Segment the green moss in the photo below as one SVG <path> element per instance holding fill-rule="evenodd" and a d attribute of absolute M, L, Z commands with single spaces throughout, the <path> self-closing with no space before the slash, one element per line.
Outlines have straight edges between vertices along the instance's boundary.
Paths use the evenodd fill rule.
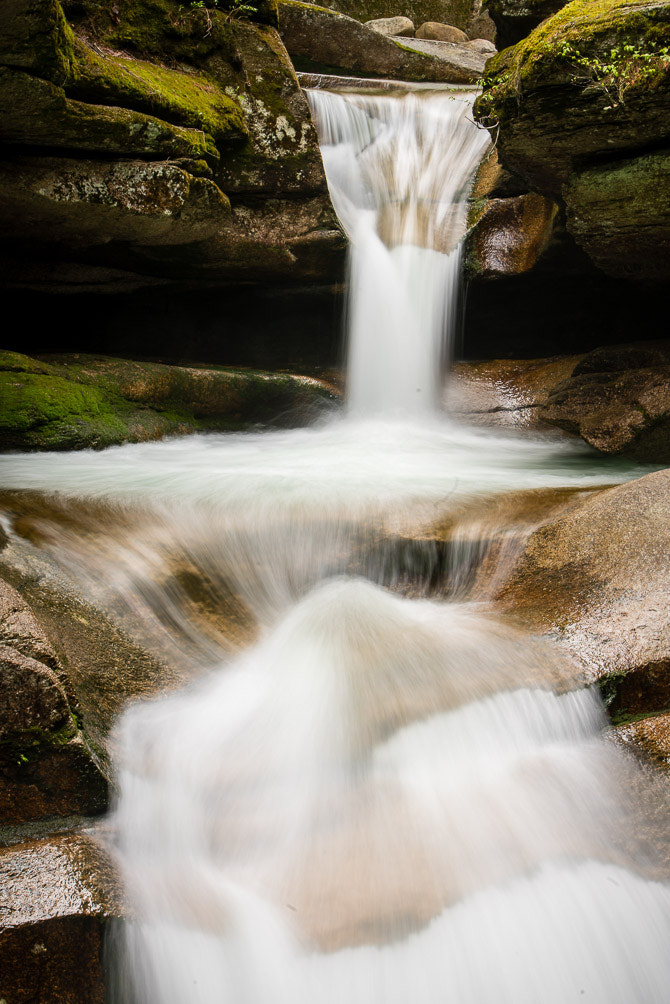
<path fill-rule="evenodd" d="M 483 81 L 485 90 L 475 104 L 475 115 L 481 121 L 504 121 L 506 117 L 515 115 L 520 97 L 530 89 L 563 86 L 583 88 L 598 84 L 605 88 L 612 85 L 621 100 L 626 89 L 632 91 L 657 87 L 668 80 L 670 65 L 668 54 L 668 11 L 663 8 L 650 8 L 646 0 L 574 0 L 534 30 L 526 39 L 501 53 L 488 63 Z"/>
<path fill-rule="evenodd" d="M 65 88 L 67 93 L 90 100 L 123 106 L 154 114 L 180 125 L 190 126 L 203 130 L 219 142 L 230 142 L 245 136 L 247 132 L 239 105 L 204 76 L 189 72 L 173 70 L 142 60 L 127 57 L 99 55 L 81 41 L 77 41 L 75 62 Z"/>
<path fill-rule="evenodd" d="M 58 0 L 4 0 L 0 7 L 0 63 L 19 69 L 28 70 L 55 83 L 62 83 L 69 73 L 73 57 L 74 35 L 64 16 L 63 10 Z"/>

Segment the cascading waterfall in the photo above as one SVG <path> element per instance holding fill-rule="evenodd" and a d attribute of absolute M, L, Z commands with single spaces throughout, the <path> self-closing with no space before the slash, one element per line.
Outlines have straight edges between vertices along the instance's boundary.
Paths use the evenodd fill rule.
<path fill-rule="evenodd" d="M 62 456 L 0 457 L 5 486 L 57 492 L 71 504 L 95 506 L 97 532 L 77 520 L 75 529 L 56 528 L 45 545 L 93 590 L 122 598 L 150 634 L 162 614 L 183 635 L 188 627 L 169 568 L 180 562 L 196 570 L 214 593 L 228 591 L 250 612 L 259 634 L 254 644 L 225 659 L 217 643 L 199 646 L 199 669 L 186 691 L 133 707 L 119 724 L 119 799 L 111 823 L 131 904 L 111 970 L 116 1004 L 560 1004 L 583 999 L 601 1004 L 660 1004 L 668 998 L 670 895 L 637 828 L 641 774 L 601 736 L 605 718 L 595 693 L 575 688 L 575 667 L 551 648 L 488 615 L 468 599 L 448 603 L 402 595 L 401 577 L 388 576 L 384 548 L 399 526 L 448 513 L 457 521 L 473 500 L 507 490 L 569 484 L 584 487 L 640 473 L 599 465 L 574 447 L 462 429 L 431 412 L 434 406 L 469 176 L 487 142 L 468 119 L 468 99 L 446 93 L 403 97 L 313 95 L 333 198 L 353 243 L 349 415 L 312 429 L 241 436 L 210 436 Z"/>
<path fill-rule="evenodd" d="M 455 89 L 441 94 L 381 96 L 332 93 L 318 90 L 307 92 L 317 123 L 331 196 L 339 218 L 351 241 L 347 395 L 351 412 L 359 414 L 399 411 L 407 413 L 433 412 L 438 405 L 442 359 L 446 350 L 445 338 L 454 332 L 460 267 L 460 242 L 465 230 L 468 188 L 489 141 L 488 132 L 477 127 L 471 117 L 472 93 Z"/>

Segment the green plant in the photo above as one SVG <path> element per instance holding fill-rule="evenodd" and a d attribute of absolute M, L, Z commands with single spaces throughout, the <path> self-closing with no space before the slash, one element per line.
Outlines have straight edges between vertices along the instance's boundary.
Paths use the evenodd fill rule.
<path fill-rule="evenodd" d="M 603 57 L 583 54 L 579 49 L 566 40 L 556 44 L 554 52 L 558 57 L 567 61 L 579 70 L 574 77 L 574 82 L 580 84 L 592 82 L 602 89 L 609 98 L 610 104 L 605 107 L 607 111 L 624 103 L 625 94 L 630 89 L 652 81 L 661 72 L 667 70 L 670 65 L 670 50 L 668 46 L 659 47 L 653 43 L 645 50 L 631 43 L 627 43 L 615 46 Z"/>

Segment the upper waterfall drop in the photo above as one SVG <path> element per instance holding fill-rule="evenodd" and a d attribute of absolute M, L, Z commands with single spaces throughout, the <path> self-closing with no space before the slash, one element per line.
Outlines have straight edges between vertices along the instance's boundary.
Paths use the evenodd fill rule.
<path fill-rule="evenodd" d="M 321 90 L 307 91 L 320 139 L 323 159 L 333 204 L 350 241 L 348 323 L 348 408 L 356 416 L 398 412 L 416 415 L 438 409 L 442 362 L 453 344 L 459 280 L 460 243 L 466 229 L 467 197 L 473 174 L 490 143 L 489 134 L 471 119 L 472 90 L 448 90 L 392 94 L 335 93 Z"/>

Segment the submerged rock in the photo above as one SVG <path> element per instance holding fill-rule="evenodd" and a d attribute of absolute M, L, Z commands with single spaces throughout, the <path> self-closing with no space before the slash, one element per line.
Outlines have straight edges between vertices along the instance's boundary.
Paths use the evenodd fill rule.
<path fill-rule="evenodd" d="M 328 9 L 292 0 L 280 0 L 279 7 L 280 34 L 298 69 L 311 72 L 355 74 L 362 76 L 378 76 L 400 80 L 446 83 L 474 83 L 482 74 L 485 58 L 466 47 L 449 46 L 406 39 L 400 41 L 385 37 L 351 18 Z"/>
<path fill-rule="evenodd" d="M 621 455 L 651 463 L 670 463 L 670 342 L 649 342 L 599 349 L 588 353 L 575 367 L 569 376 L 552 388 L 540 413 L 543 421 L 578 435 L 601 452 Z"/>
<path fill-rule="evenodd" d="M 567 513 L 537 529 L 528 540 L 525 550 L 497 593 L 497 606 L 514 614 L 534 630 L 551 633 L 575 658 L 587 683 L 597 683 L 617 720 L 633 715 L 666 711 L 670 705 L 670 624 L 667 613 L 667 584 L 670 573 L 670 471 L 664 470 L 595 494 Z"/>

